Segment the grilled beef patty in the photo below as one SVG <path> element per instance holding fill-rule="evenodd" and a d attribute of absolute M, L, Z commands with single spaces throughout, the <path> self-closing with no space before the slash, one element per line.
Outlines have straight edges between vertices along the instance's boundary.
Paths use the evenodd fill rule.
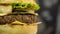
<path fill-rule="evenodd" d="M 30 23 L 36 23 L 37 22 L 37 18 L 36 17 L 38 16 L 32 15 L 8 15 L 4 16 L 0 16 L 0 24 L 4 24 L 8 23 L 8 24 L 13 22 L 16 21 L 20 21 L 20 22 L 29 24 Z"/>

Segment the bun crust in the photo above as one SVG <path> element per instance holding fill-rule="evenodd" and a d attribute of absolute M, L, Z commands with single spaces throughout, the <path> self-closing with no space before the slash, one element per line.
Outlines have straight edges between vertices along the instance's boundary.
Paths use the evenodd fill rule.
<path fill-rule="evenodd" d="M 25 25 L 27 24 L 21 25 L 13 25 L 8 24 L 4 25 L 0 25 L 0 34 L 36 34 L 37 32 L 37 24 Z"/>
<path fill-rule="evenodd" d="M 0 3 L 20 3 L 22 1 L 24 3 L 36 3 L 35 0 L 0 0 Z"/>

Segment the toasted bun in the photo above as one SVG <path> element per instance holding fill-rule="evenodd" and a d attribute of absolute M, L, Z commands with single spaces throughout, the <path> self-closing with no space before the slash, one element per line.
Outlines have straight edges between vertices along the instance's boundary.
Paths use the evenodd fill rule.
<path fill-rule="evenodd" d="M 0 0 L 0 3 L 21 3 L 19 2 L 28 3 L 36 3 L 35 0 Z"/>
<path fill-rule="evenodd" d="M 12 11 L 12 7 L 10 6 L 0 6 L 0 16 L 6 15 L 11 13 Z"/>
<path fill-rule="evenodd" d="M 6 24 L 4 25 L 0 25 L 0 34 L 36 34 L 37 32 L 38 25 L 37 24 L 33 24 L 27 25 L 19 22 L 17 26 L 17 23 Z M 17 22 L 17 21 L 16 20 L 16 22 Z M 20 23 L 20 24 L 19 25 L 19 23 Z M 14 24 L 16 25 L 13 25 Z"/>

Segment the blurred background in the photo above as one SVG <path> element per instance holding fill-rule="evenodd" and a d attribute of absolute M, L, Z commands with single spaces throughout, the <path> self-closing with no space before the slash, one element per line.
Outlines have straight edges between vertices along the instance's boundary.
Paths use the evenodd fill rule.
<path fill-rule="evenodd" d="M 41 8 L 37 11 L 39 15 L 40 16 L 38 16 L 40 20 L 41 18 L 42 23 L 38 25 L 38 30 L 37 34 L 60 34 L 60 0 L 36 0 L 38 4 L 39 4 Z"/>

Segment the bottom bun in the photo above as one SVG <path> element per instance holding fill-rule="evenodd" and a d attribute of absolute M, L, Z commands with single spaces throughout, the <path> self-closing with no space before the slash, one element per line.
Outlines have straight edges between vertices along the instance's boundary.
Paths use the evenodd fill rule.
<path fill-rule="evenodd" d="M 38 26 L 37 28 L 38 24 L 32 24 L 28 25 L 30 24 L 26 25 L 27 24 L 23 25 L 25 24 L 16 25 L 7 24 L 3 25 L 0 25 L 0 34 L 36 34 L 37 32 L 37 30 Z"/>

